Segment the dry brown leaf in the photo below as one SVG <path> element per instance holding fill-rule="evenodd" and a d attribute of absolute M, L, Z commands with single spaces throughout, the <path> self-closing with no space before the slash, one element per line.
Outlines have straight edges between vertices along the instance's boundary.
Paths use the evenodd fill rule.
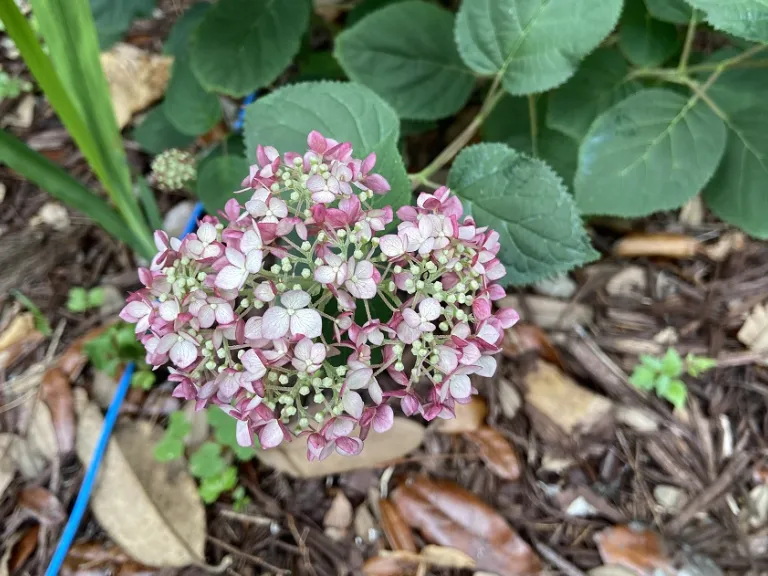
<path fill-rule="evenodd" d="M 406 559 L 394 557 L 387 555 L 379 555 L 369 559 L 363 564 L 362 571 L 365 576 L 404 576 L 413 574 L 418 569 L 418 563 Z"/>
<path fill-rule="evenodd" d="M 466 404 L 455 404 L 455 418 L 449 419 L 438 419 L 429 427 L 439 432 L 449 434 L 457 434 L 476 430 L 480 427 L 485 425 L 485 419 L 488 413 L 488 409 L 487 402 L 481 397 L 476 395 L 471 397 L 470 402 Z"/>
<path fill-rule="evenodd" d="M 19 472 L 26 479 L 38 478 L 49 462 L 56 458 L 58 451 L 58 444 L 50 410 L 43 402 L 34 402 L 33 411 L 26 426 L 26 434 L 24 438 L 19 437 L 13 445 L 12 452 Z"/>
<path fill-rule="evenodd" d="M 169 79 L 170 67 L 173 61 L 172 57 L 151 54 L 132 45 L 122 43 L 118 43 L 107 52 L 101 54 L 101 61 L 108 83 L 118 125 L 120 129 L 126 126 L 134 113 L 141 111 L 163 96 Z"/>
<path fill-rule="evenodd" d="M 417 552 L 417 547 L 413 538 L 410 528 L 401 515 L 397 507 L 389 499 L 381 499 L 379 502 L 380 520 L 381 527 L 390 546 L 394 550 L 404 550 L 413 552 Z"/>
<path fill-rule="evenodd" d="M 623 238 L 614 245 L 613 252 L 615 256 L 630 258 L 635 257 L 659 257 L 675 259 L 690 259 L 700 252 L 701 243 L 696 239 L 686 235 L 671 233 L 645 233 L 629 235 Z"/>
<path fill-rule="evenodd" d="M 90 330 L 70 344 L 68 347 L 57 360 L 56 365 L 67 377 L 70 381 L 74 381 L 88 362 L 88 358 L 84 351 L 84 345 L 98 337 L 110 327 L 112 323 L 108 323 Z"/>
<path fill-rule="evenodd" d="M 670 559 L 661 538 L 658 534 L 647 529 L 628 525 L 620 525 L 602 531 L 594 536 L 601 558 L 605 564 L 616 564 L 631 569 L 641 576 L 655 576 L 658 572 L 671 574 L 675 573 Z"/>
<path fill-rule="evenodd" d="M 65 373 L 57 367 L 45 371 L 41 382 L 42 392 L 42 399 L 49 408 L 56 434 L 59 450 L 63 455 L 72 451 L 74 447 L 75 424 L 74 409 L 71 384 Z"/>
<path fill-rule="evenodd" d="M 8 327 L 0 335 L 0 369 L 6 370 L 23 354 L 32 350 L 44 340 L 44 336 L 35 328 L 34 317 L 31 313 L 24 313 L 18 315 L 13 319 Z"/>
<path fill-rule="evenodd" d="M 421 532 L 425 539 L 432 543 L 456 548 L 467 554 L 475 560 L 478 568 L 495 572 L 502 576 L 521 576 L 539 573 L 542 568 L 541 561 L 533 551 L 494 509 L 463 488 L 451 482 L 432 480 L 423 476 L 415 479 L 412 483 L 398 487 L 393 494 L 392 498 L 406 522 Z"/>
<path fill-rule="evenodd" d="M 502 343 L 502 351 L 504 355 L 510 358 L 515 358 L 527 352 L 534 352 L 542 358 L 556 365 L 562 366 L 559 354 L 548 337 L 541 328 L 532 324 L 524 323 L 519 323 L 512 328 L 505 330 L 504 337 Z"/>
<path fill-rule="evenodd" d="M 626 297 L 646 294 L 648 284 L 647 271 L 643 268 L 639 266 L 628 266 L 619 271 L 610 278 L 606 284 L 605 288 L 608 295 L 616 297 L 624 296 Z"/>
<path fill-rule="evenodd" d="M 534 426 L 542 436 L 551 436 L 553 432 L 561 436 L 557 439 L 567 438 L 572 439 L 580 435 L 595 433 L 610 426 L 613 419 L 614 405 L 610 400 L 580 386 L 568 376 L 551 364 L 539 360 L 534 368 L 523 377 L 525 406 Z"/>
<path fill-rule="evenodd" d="M 502 378 L 497 381 L 499 397 L 499 401 L 502 412 L 507 419 L 514 419 L 522 404 L 522 399 L 517 389 L 512 383 L 505 379 Z"/>
<path fill-rule="evenodd" d="M 255 455 L 263 463 L 295 478 L 321 477 L 348 471 L 375 467 L 389 461 L 402 457 L 416 448 L 421 444 L 424 434 L 423 426 L 412 420 L 396 417 L 391 429 L 381 434 L 375 433 L 369 435 L 360 454 L 354 457 L 343 456 L 334 453 L 324 460 L 310 463 L 307 459 L 306 436 L 295 439 L 290 443 L 285 443 L 276 448 L 267 450 L 258 450 Z"/>
<path fill-rule="evenodd" d="M 446 546 L 430 545 L 426 545 L 422 550 L 419 556 L 424 561 L 433 566 L 444 568 L 457 569 L 470 569 L 475 567 L 476 563 L 474 559 L 460 550 L 456 548 Z"/>
<path fill-rule="evenodd" d="M 62 522 L 66 519 L 66 514 L 62 505 L 56 496 L 49 491 L 41 487 L 28 487 L 21 490 L 18 499 L 18 504 L 34 517 L 42 524 L 49 526 L 56 525 Z"/>
<path fill-rule="evenodd" d="M 4 433 L 0 433 L 0 499 L 2 499 L 3 494 L 14 478 L 16 471 L 16 465 L 11 451 L 12 445 L 17 439 L 15 435 Z"/>
<path fill-rule="evenodd" d="M 520 297 L 507 295 L 498 302 L 499 307 L 511 307 L 518 311 L 522 320 L 546 329 L 568 330 L 578 325 L 590 324 L 594 317 L 594 310 L 589 306 L 579 303 L 574 304 L 556 299 L 542 296 L 525 296 L 525 307 L 523 307 Z"/>
<path fill-rule="evenodd" d="M 739 341 L 753 351 L 759 352 L 768 350 L 768 305 L 757 304 L 747 317 L 737 335 Z"/>
<path fill-rule="evenodd" d="M 516 449 L 503 435 L 493 428 L 486 426 L 471 432 L 465 433 L 464 437 L 472 443 L 478 451 L 481 458 L 492 473 L 501 478 L 512 481 L 519 479 L 521 472 L 521 461 Z"/>
<path fill-rule="evenodd" d="M 354 527 L 355 535 L 367 543 L 374 542 L 377 538 L 376 522 L 371 512 L 366 503 L 363 503 L 356 509 L 353 523 Z"/>
<path fill-rule="evenodd" d="M 714 243 L 703 247 L 702 250 L 707 257 L 716 262 L 720 262 L 724 261 L 732 254 L 736 252 L 740 252 L 744 250 L 746 246 L 747 238 L 745 234 L 737 230 L 731 230 L 726 232 Z"/>
<path fill-rule="evenodd" d="M 325 529 L 325 533 L 332 539 L 337 541 L 343 539 L 352 523 L 353 519 L 353 509 L 351 504 L 343 492 L 338 490 L 332 501 L 329 509 L 326 513 L 323 520 L 323 525 Z"/>
<path fill-rule="evenodd" d="M 8 542 L 4 542 L 5 546 L 6 546 L 4 551 L 2 557 L 0 557 L 0 576 L 9 576 L 9 565 L 14 546 L 18 541 L 20 537 L 18 532 L 11 536 Z"/>
<path fill-rule="evenodd" d="M 151 450 L 163 432 L 146 422 L 131 422 L 119 428 L 110 442 L 91 501 L 91 508 L 100 524 L 120 547 L 135 560 L 150 566 L 182 566 L 203 561 L 206 528 L 205 513 L 195 482 L 184 467 L 157 462 Z M 76 452 L 84 466 L 88 466 L 103 424 L 102 413 L 96 405 L 87 401 L 83 392 L 78 388 L 76 399 L 79 418 L 77 432 Z"/>
<path fill-rule="evenodd" d="M 35 525 L 25 530 L 23 535 L 15 545 L 11 547 L 12 551 L 8 563 L 8 568 L 11 573 L 16 573 L 30 557 L 37 547 L 40 529 L 40 525 Z"/>

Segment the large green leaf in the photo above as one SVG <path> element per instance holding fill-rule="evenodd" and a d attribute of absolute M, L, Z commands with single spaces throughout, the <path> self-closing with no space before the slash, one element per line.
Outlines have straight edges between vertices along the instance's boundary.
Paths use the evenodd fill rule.
<path fill-rule="evenodd" d="M 566 84 L 550 94 L 546 122 L 549 127 L 562 132 L 580 141 L 586 133 L 594 120 L 601 113 L 641 88 L 637 81 L 625 79 L 629 70 L 621 54 L 613 48 L 604 48 L 596 51 L 585 59 L 578 71 Z"/>
<path fill-rule="evenodd" d="M 166 116 L 162 105 L 158 105 L 149 111 L 142 123 L 134 130 L 133 137 L 144 150 L 153 154 L 158 154 L 165 150 L 172 148 L 184 148 L 190 144 L 194 139 L 194 137 L 180 132 L 170 123 Z"/>
<path fill-rule="evenodd" d="M 680 44 L 677 27 L 672 24 L 653 19 L 647 10 L 643 0 L 626 0 L 626 4 L 621 21 L 618 44 L 620 48 L 630 62 L 639 67 L 652 67 L 659 66 L 671 57 L 677 50 Z"/>
<path fill-rule="evenodd" d="M 208 12 L 193 36 L 190 51 L 192 67 L 201 84 L 209 90 L 239 97 L 272 83 L 290 63 L 299 50 L 302 37 L 309 24 L 311 8 L 310 0 L 220 0 Z"/>
<path fill-rule="evenodd" d="M 582 212 L 590 214 L 609 214 L 629 217 L 646 215 L 656 211 L 679 207 L 703 188 L 713 175 L 725 149 L 725 126 L 715 113 L 702 102 L 665 89 L 647 89 L 636 93 L 605 112 L 595 121 L 581 144 L 575 184 L 576 200 Z"/>
<path fill-rule="evenodd" d="M 234 191 L 242 189 L 241 182 L 248 174 L 249 164 L 244 157 L 228 155 L 215 157 L 206 163 L 199 171 L 196 188 L 197 196 L 203 203 L 208 213 L 214 214 L 218 210 L 223 209 L 226 201 L 235 196 Z M 241 203 L 249 198 L 241 198 Z"/>
<path fill-rule="evenodd" d="M 716 173 L 704 192 L 704 199 L 715 214 L 724 220 L 741 228 L 753 236 L 764 239 L 768 237 L 768 195 L 765 190 L 768 179 L 768 105 L 764 97 L 768 86 L 768 69 L 727 69 L 709 90 L 709 94 L 726 117 L 727 139 L 725 154 Z M 733 55 L 735 51 L 725 50 L 715 55 L 712 60 L 716 61 Z"/>
<path fill-rule="evenodd" d="M 275 146 L 280 152 L 293 151 L 303 154 L 307 147 L 307 136 L 312 129 L 338 141 L 348 141 L 352 143 L 356 157 L 363 157 L 374 151 L 377 155 L 376 172 L 381 173 L 389 182 L 391 189 L 389 193 L 374 198 L 373 205 L 392 205 L 395 210 L 410 201 L 411 189 L 403 163 L 398 151 L 399 123 L 397 115 L 389 105 L 368 88 L 353 83 L 325 82 L 312 82 L 287 86 L 259 99 L 247 108 L 244 132 L 248 159 L 255 159 L 257 144 Z"/>
<path fill-rule="evenodd" d="M 464 0 L 458 14 L 456 25 L 456 37 L 460 54 L 467 65 L 480 74 L 491 75 L 501 74 L 503 87 L 512 94 L 520 95 L 546 91 L 563 83 L 576 71 L 580 60 L 600 44 L 616 25 L 622 6 L 622 0 Z"/>
<path fill-rule="evenodd" d="M 598 255 L 592 248 L 574 203 L 558 176 L 543 161 L 523 155 L 503 144 L 480 144 L 463 149 L 453 164 L 447 182 L 461 200 L 466 213 L 471 214 L 479 225 L 488 226 L 499 233 L 501 246 L 499 257 L 507 268 L 506 281 L 515 284 L 527 284 L 570 269 L 595 259 Z"/>
<path fill-rule="evenodd" d="M 518 151 L 530 155 L 534 155 L 531 119 L 528 97 L 505 96 L 494 109 L 483 126 L 483 139 L 490 142 L 503 142 Z M 546 98 L 538 97 L 536 104 L 536 156 L 546 161 L 564 181 L 568 187 L 572 187 L 577 164 L 578 150 L 578 142 L 566 134 L 550 129 L 543 124 L 546 113 Z"/>
<path fill-rule="evenodd" d="M 401 117 L 415 119 L 436 119 L 453 115 L 465 105 L 476 82 L 473 73 L 465 67 L 458 53 L 453 39 L 454 15 L 442 8 L 419 0 L 414 0 L 389 6 L 373 13 L 337 37 L 335 55 L 350 78 L 371 88 L 391 104 Z"/>
<path fill-rule="evenodd" d="M 687 24 L 691 18 L 693 11 L 690 5 L 683 0 L 645 0 L 646 7 L 651 15 L 658 20 L 675 24 Z"/>
<path fill-rule="evenodd" d="M 194 75 L 190 66 L 188 54 L 181 54 L 176 57 L 172 67 L 171 76 L 163 105 L 164 112 L 171 125 L 180 132 L 192 136 L 196 136 L 207 132 L 214 127 L 221 117 L 222 112 L 218 97 L 214 94 L 205 90 Z"/>
<path fill-rule="evenodd" d="M 90 0 L 90 5 L 98 34 L 100 46 L 104 49 L 119 41 L 127 31 L 134 19 L 150 17 L 155 6 L 155 0 Z"/>
<path fill-rule="evenodd" d="M 170 31 L 168 37 L 163 45 L 163 49 L 166 54 L 177 56 L 186 53 L 189 49 L 190 40 L 192 35 L 200 24 L 212 5 L 204 2 L 198 2 L 186 10 L 176 21 Z"/>
<path fill-rule="evenodd" d="M 707 21 L 714 27 L 737 36 L 760 42 L 768 42 L 768 3 L 764 0 L 687 0 L 689 4 L 704 11 Z"/>

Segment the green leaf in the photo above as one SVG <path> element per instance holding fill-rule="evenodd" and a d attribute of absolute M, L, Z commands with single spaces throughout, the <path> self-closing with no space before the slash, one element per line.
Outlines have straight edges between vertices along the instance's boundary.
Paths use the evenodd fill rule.
<path fill-rule="evenodd" d="M 247 461 L 251 459 L 255 456 L 255 447 L 245 447 L 238 445 L 236 437 L 236 420 L 222 410 L 216 407 L 212 407 L 207 410 L 207 418 L 209 423 L 214 430 L 214 436 L 216 441 L 232 449 L 237 459 L 243 461 Z"/>
<path fill-rule="evenodd" d="M 187 417 L 183 411 L 177 411 L 170 414 L 166 433 L 174 437 L 181 439 L 185 438 L 192 430 L 192 426 Z"/>
<path fill-rule="evenodd" d="M 190 473 L 196 477 L 201 479 L 212 478 L 221 474 L 226 469 L 226 463 L 221 455 L 221 445 L 213 442 L 206 442 L 190 456 L 189 467 Z"/>
<path fill-rule="evenodd" d="M 656 372 L 661 372 L 662 368 L 662 363 L 661 359 L 653 356 L 647 355 L 640 355 L 639 359 L 643 365 Z"/>
<path fill-rule="evenodd" d="M 194 137 L 179 131 L 170 123 L 166 116 L 162 105 L 158 105 L 150 110 L 143 121 L 133 132 L 133 139 L 146 151 L 152 154 L 158 154 L 170 148 L 185 148 L 193 142 Z"/>
<path fill-rule="evenodd" d="M 226 202 L 231 198 L 235 197 L 234 192 L 242 189 L 241 182 L 248 175 L 249 165 L 244 157 L 226 155 L 217 157 L 206 163 L 199 171 L 196 186 L 197 197 L 203 202 L 207 212 L 214 214 L 218 209 L 223 209 Z"/>
<path fill-rule="evenodd" d="M 182 16 L 178 18 L 171 29 L 167 39 L 164 44 L 163 49 L 165 54 L 176 56 L 182 55 L 188 52 L 191 36 L 195 32 L 212 5 L 205 2 L 198 2 L 187 9 Z"/>
<path fill-rule="evenodd" d="M 154 450 L 155 459 L 161 462 L 168 462 L 182 457 L 184 453 L 184 445 L 182 441 L 177 438 L 166 436 L 156 444 Z"/>
<path fill-rule="evenodd" d="M 203 86 L 209 91 L 220 92 L 237 97 L 244 96 L 254 90 L 271 84 L 291 62 L 299 50 L 302 37 L 309 24 L 311 5 L 310 0 L 220 0 L 209 11 L 193 35 L 190 50 L 192 69 Z"/>
<path fill-rule="evenodd" d="M 718 217 L 742 229 L 750 235 L 763 239 L 768 238 L 768 219 L 764 218 L 768 210 L 768 196 L 765 192 L 765 183 L 768 179 L 768 104 L 763 96 L 768 88 L 768 70 L 759 68 L 727 69 L 710 89 L 709 94 L 726 118 L 727 142 L 723 158 L 714 176 L 704 191 L 703 197 L 708 206 Z M 739 53 L 732 49 L 715 54 L 711 61 L 715 62 Z"/>
<path fill-rule="evenodd" d="M 89 308 L 94 308 L 103 305 L 105 296 L 105 292 L 103 287 L 96 287 L 89 290 L 87 295 L 88 303 Z"/>
<path fill-rule="evenodd" d="M 586 58 L 577 72 L 567 83 L 550 94 L 548 104 L 546 122 L 548 127 L 562 132 L 579 141 L 584 137 L 595 118 L 609 108 L 642 88 L 639 82 L 626 79 L 629 69 L 622 55 L 615 48 L 601 48 Z"/>
<path fill-rule="evenodd" d="M 662 388 L 657 388 L 657 395 L 665 399 L 678 408 L 682 408 L 685 406 L 688 392 L 686 384 L 682 380 L 676 379 L 672 379 Z"/>
<path fill-rule="evenodd" d="M 221 494 L 233 489 L 237 484 L 237 470 L 234 466 L 230 466 L 214 477 L 206 478 L 202 481 L 199 490 L 201 497 L 205 503 L 210 504 L 218 500 Z"/>
<path fill-rule="evenodd" d="M 595 120 L 580 147 L 578 169 L 575 180 L 576 201 L 583 213 L 616 215 L 625 217 L 642 216 L 658 211 L 679 207 L 702 189 L 712 176 L 723 154 L 725 146 L 725 125 L 703 102 L 666 89 L 647 89 L 638 92 L 609 109 Z"/>
<path fill-rule="evenodd" d="M 687 24 L 691 18 L 693 11 L 690 5 L 683 0 L 645 0 L 646 6 L 649 12 L 655 19 L 675 24 Z"/>
<path fill-rule="evenodd" d="M 19 290 L 13 289 L 9 292 L 16 300 L 34 316 L 34 322 L 35 328 L 45 336 L 48 337 L 53 333 L 49 322 L 38 306 L 22 293 Z"/>
<path fill-rule="evenodd" d="M 643 365 L 637 365 L 628 381 L 638 388 L 644 390 L 650 390 L 654 388 L 656 382 L 657 374 L 655 371 Z"/>
<path fill-rule="evenodd" d="M 176 57 L 172 67 L 171 76 L 162 108 L 167 119 L 174 128 L 183 134 L 194 136 L 205 134 L 214 127 L 221 118 L 222 112 L 218 97 L 214 94 L 206 91 L 201 85 L 191 70 L 188 56 L 182 55 Z"/>
<path fill-rule="evenodd" d="M 84 312 L 88 307 L 88 300 L 86 290 L 81 287 L 72 287 L 68 294 L 67 309 L 72 312 Z"/>
<path fill-rule="evenodd" d="M 690 353 L 685 357 L 686 372 L 693 377 L 697 377 L 717 366 L 717 361 L 712 358 L 694 355 Z"/>
<path fill-rule="evenodd" d="M 418 0 L 413 0 L 387 7 L 373 13 L 339 35 L 335 43 L 335 55 L 350 78 L 371 88 L 389 102 L 402 118 L 429 120 L 451 116 L 464 107 L 472 92 L 475 82 L 474 74 L 464 66 L 454 43 L 453 32 L 455 19 L 452 13 L 438 6 Z"/>
<path fill-rule="evenodd" d="M 355 5 L 355 7 L 348 13 L 345 23 L 349 28 L 370 14 L 385 7 L 404 1 L 405 0 L 363 0 Z"/>
<path fill-rule="evenodd" d="M 376 207 L 391 205 L 394 210 L 411 201 L 411 187 L 397 145 L 399 134 L 399 120 L 393 109 L 370 89 L 351 83 L 315 82 L 287 86 L 259 99 L 247 108 L 244 133 L 248 158 L 255 158 L 257 144 L 275 146 L 280 152 L 295 151 L 303 154 L 307 147 L 306 139 L 310 131 L 317 130 L 327 137 L 352 143 L 356 157 L 363 158 L 372 151 L 377 154 L 376 172 L 382 174 L 389 182 L 391 189 L 389 193 L 374 198 L 372 204 Z"/>
<path fill-rule="evenodd" d="M 498 256 L 507 269 L 506 281 L 513 284 L 527 284 L 570 269 L 595 259 L 598 255 L 590 246 L 589 240 L 573 201 L 559 178 L 544 162 L 519 153 L 503 144 L 478 144 L 464 149 L 455 160 L 449 175 L 449 185 L 461 200 L 466 214 L 473 216 L 479 226 L 488 226 L 499 233 L 501 246 Z"/>
<path fill-rule="evenodd" d="M 622 8 L 622 0 L 552 0 L 545 2 L 538 0 L 465 0 L 459 9 L 456 25 L 456 37 L 460 54 L 467 65 L 480 74 L 501 75 L 503 88 L 514 96 L 546 91 L 563 83 L 576 71 L 580 60 L 597 47 L 616 25 Z"/>
<path fill-rule="evenodd" d="M 683 362 L 679 353 L 673 348 L 669 348 L 664 356 L 661 360 L 661 372 L 671 378 L 677 378 L 683 373 Z"/>
<path fill-rule="evenodd" d="M 301 55 L 297 61 L 298 69 L 298 73 L 294 81 L 299 82 L 322 80 L 346 80 L 346 75 L 336 59 L 330 51 L 310 51 L 305 54 Z"/>
<path fill-rule="evenodd" d="M 705 11 L 706 21 L 715 28 L 750 40 L 761 42 L 768 42 L 768 4 L 763 0 L 687 0 L 692 6 Z"/>
<path fill-rule="evenodd" d="M 131 386 L 146 391 L 151 389 L 154 384 L 156 380 L 154 373 L 148 370 L 140 370 L 142 371 L 135 372 L 131 380 Z"/>
<path fill-rule="evenodd" d="M 101 48 L 105 49 L 121 39 L 128 30 L 134 19 L 150 17 L 155 6 L 155 0 L 90 0 L 90 5 L 97 31 Z"/>
<path fill-rule="evenodd" d="M 534 156 L 528 97 L 505 96 L 494 109 L 483 126 L 483 140 L 491 142 L 503 142 L 516 150 Z M 568 187 L 572 187 L 578 159 L 578 142 L 571 137 L 543 125 L 546 114 L 546 99 L 540 96 L 536 101 L 537 117 L 537 156 L 547 162 L 564 181 Z"/>
<path fill-rule="evenodd" d="M 646 9 L 643 0 L 627 0 L 620 26 L 618 45 L 629 61 L 633 64 L 640 67 L 653 67 L 661 65 L 675 53 L 680 45 L 678 31 L 675 25 L 653 19 Z"/>

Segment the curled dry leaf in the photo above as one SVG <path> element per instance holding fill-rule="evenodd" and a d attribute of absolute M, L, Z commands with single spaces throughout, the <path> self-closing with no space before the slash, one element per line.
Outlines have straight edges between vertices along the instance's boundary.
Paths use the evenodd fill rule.
<path fill-rule="evenodd" d="M 404 550 L 412 552 L 416 552 L 417 548 L 410 528 L 403 518 L 398 509 L 389 499 L 381 499 L 379 502 L 380 520 L 381 527 L 389 543 L 390 547 L 394 550 Z"/>
<path fill-rule="evenodd" d="M 525 406 L 534 427 L 540 435 L 557 440 L 572 439 L 580 435 L 594 434 L 610 427 L 613 417 L 614 406 L 610 400 L 580 386 L 556 367 L 543 361 L 539 360 L 531 371 L 523 377 Z"/>
<path fill-rule="evenodd" d="M 501 410 L 505 417 L 509 419 L 514 419 L 522 404 L 522 399 L 516 387 L 507 379 L 502 378 L 497 381 Z"/>
<path fill-rule="evenodd" d="M 632 570 L 639 576 L 654 576 L 659 573 L 675 574 L 672 563 L 659 534 L 647 529 L 630 525 L 619 525 L 602 531 L 594 536 L 601 558 L 605 564 L 616 564 Z"/>
<path fill-rule="evenodd" d="M 267 450 L 257 450 L 256 455 L 259 460 L 268 466 L 296 478 L 320 477 L 355 470 L 372 468 L 404 456 L 419 446 L 424 438 L 424 427 L 418 423 L 409 419 L 396 417 L 391 429 L 383 433 L 369 434 L 361 453 L 354 457 L 347 457 L 334 453 L 324 460 L 317 462 L 308 462 L 307 457 L 306 436 L 297 438 L 276 448 Z"/>
<path fill-rule="evenodd" d="M 36 347 L 44 340 L 44 336 L 35 328 L 34 317 L 31 313 L 24 313 L 15 317 L 6 329 L 0 335 L 0 369 L 4 370 L 8 368 L 20 357 L 25 353 L 31 351 Z"/>
<path fill-rule="evenodd" d="M 484 425 L 488 412 L 487 402 L 481 396 L 472 396 L 468 404 L 455 404 L 455 418 L 446 420 L 442 419 L 436 420 L 429 428 L 447 434 L 456 434 L 474 431 Z"/>
<path fill-rule="evenodd" d="M 524 323 L 519 323 L 512 328 L 506 330 L 504 336 L 502 344 L 502 350 L 504 355 L 510 358 L 515 358 L 527 352 L 534 352 L 544 359 L 556 365 L 562 366 L 559 354 L 548 337 L 541 328 L 532 324 Z"/>
<path fill-rule="evenodd" d="M 381 554 L 368 559 L 363 565 L 362 569 L 364 576 L 405 576 L 414 574 L 418 568 L 419 564 L 409 559 L 392 556 L 388 554 Z"/>
<path fill-rule="evenodd" d="M 13 442 L 18 438 L 11 434 L 0 434 L 0 499 L 14 478 L 16 471 L 16 465 L 11 451 Z"/>
<path fill-rule="evenodd" d="M 42 388 L 42 399 L 49 408 L 53 423 L 60 452 L 64 454 L 71 452 L 74 447 L 75 419 L 74 414 L 74 407 L 71 384 L 65 372 L 55 367 L 44 372 L 41 384 Z"/>
<path fill-rule="evenodd" d="M 19 471 L 25 479 L 37 478 L 43 471 L 47 463 L 55 459 L 58 452 L 58 443 L 51 413 L 48 407 L 43 402 L 34 402 L 31 415 L 26 427 L 26 434 L 24 438 L 19 437 L 13 446 L 13 456 Z"/>
<path fill-rule="evenodd" d="M 594 310 L 589 306 L 579 303 L 571 303 L 556 299 L 542 296 L 526 296 L 524 300 L 516 296 L 507 295 L 498 302 L 499 307 L 511 307 L 518 311 L 522 320 L 546 329 L 568 330 L 578 325 L 588 324 L 592 322 L 594 317 Z"/>
<path fill-rule="evenodd" d="M 398 487 L 391 498 L 407 523 L 421 532 L 425 539 L 430 542 L 459 549 L 475 560 L 478 568 L 495 572 L 501 576 L 521 576 L 539 573 L 542 567 L 540 559 L 533 551 L 494 509 L 458 485 L 445 481 L 435 481 L 425 477 L 418 477 L 412 483 Z"/>
<path fill-rule="evenodd" d="M 154 459 L 153 448 L 163 432 L 146 422 L 131 422 L 120 428 L 110 442 L 91 501 L 91 507 L 98 521 L 116 543 L 135 560 L 150 566 L 181 566 L 202 561 L 206 534 L 205 511 L 194 480 L 184 468 L 172 463 L 159 463 Z M 76 452 L 85 467 L 89 464 L 103 424 L 102 413 L 96 405 L 88 401 L 78 388 L 76 399 L 79 418 L 77 432 Z"/>
<path fill-rule="evenodd" d="M 86 344 L 99 336 L 109 328 L 112 324 L 106 324 L 90 330 L 70 344 L 68 347 L 56 361 L 56 367 L 63 372 L 68 379 L 72 381 L 78 376 L 89 360 L 84 350 L 85 343 Z"/>
<path fill-rule="evenodd" d="M 343 492 L 338 490 L 332 501 L 329 509 L 326 513 L 323 520 L 323 525 L 325 529 L 325 533 L 333 540 L 339 540 L 343 539 L 353 520 L 353 509 L 351 504 Z"/>
<path fill-rule="evenodd" d="M 31 556 L 37 547 L 40 529 L 40 525 L 34 525 L 25 530 L 23 534 L 16 544 L 11 547 L 11 554 L 8 563 L 8 568 L 11 573 L 16 573 Z"/>
<path fill-rule="evenodd" d="M 496 429 L 487 426 L 464 434 L 465 438 L 474 445 L 483 461 L 491 472 L 502 479 L 513 481 L 519 479 L 521 472 L 521 465 L 520 458 L 514 446 Z"/>
<path fill-rule="evenodd" d="M 726 260 L 731 254 L 742 251 L 746 248 L 747 239 L 745 234 L 737 230 L 730 230 L 723 234 L 715 243 L 705 246 L 702 250 L 707 257 L 716 262 L 721 262 Z"/>
<path fill-rule="evenodd" d="M 167 56 L 154 55 L 129 44 L 119 43 L 101 55 L 101 61 L 108 83 L 118 125 L 121 129 L 127 125 L 133 114 L 144 109 L 163 96 L 168 82 L 170 69 L 173 59 Z"/>
<path fill-rule="evenodd" d="M 66 514 L 62 505 L 56 496 L 49 491 L 41 487 L 28 487 L 21 490 L 19 494 L 18 501 L 19 506 L 24 509 L 40 522 L 41 524 L 49 526 L 56 525 L 62 522 L 66 519 Z"/>
<path fill-rule="evenodd" d="M 646 234 L 635 234 L 624 237 L 614 245 L 613 252 L 615 256 L 631 258 L 632 257 L 660 257 L 674 259 L 690 259 L 700 252 L 701 243 L 696 239 L 686 235 L 671 233 L 650 233 Z"/>
<path fill-rule="evenodd" d="M 752 350 L 759 352 L 768 350 L 768 306 L 759 303 L 750 313 L 745 320 L 737 335 L 738 340 L 743 344 Z"/>

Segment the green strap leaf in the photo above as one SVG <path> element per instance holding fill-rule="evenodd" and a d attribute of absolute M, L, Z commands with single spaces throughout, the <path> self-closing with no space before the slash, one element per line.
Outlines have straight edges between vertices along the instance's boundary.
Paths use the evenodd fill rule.
<path fill-rule="evenodd" d="M 499 233 L 501 247 L 499 258 L 507 268 L 506 281 L 513 284 L 527 284 L 571 269 L 599 257 L 592 248 L 574 203 L 560 179 L 543 161 L 526 156 L 502 144 L 479 144 L 464 149 L 455 160 L 449 175 L 449 185 L 461 200 L 466 213 L 474 217 L 478 225 L 491 227 Z"/>
<path fill-rule="evenodd" d="M 703 102 L 665 89 L 648 89 L 638 92 L 609 109 L 596 119 L 581 144 L 575 184 L 576 201 L 583 213 L 616 215 L 625 217 L 642 216 L 657 211 L 679 207 L 701 190 L 713 175 L 725 149 L 725 125 Z"/>
<path fill-rule="evenodd" d="M 621 21 L 618 44 L 620 48 L 630 62 L 638 67 L 654 67 L 662 64 L 675 54 L 681 44 L 676 25 L 653 19 L 646 9 L 643 0 L 628 0 Z"/>
<path fill-rule="evenodd" d="M 271 84 L 291 62 L 299 50 L 302 37 L 309 24 L 311 5 L 310 0 L 221 0 L 209 10 L 193 37 L 190 50 L 192 69 L 203 86 L 210 91 L 221 92 L 238 98 L 254 90 Z"/>
<path fill-rule="evenodd" d="M 768 42 L 768 4 L 763 0 L 687 0 L 693 7 L 703 10 L 707 20 L 714 28 L 751 40 L 761 42 Z"/>
<path fill-rule="evenodd" d="M 476 83 L 473 73 L 465 67 L 458 53 L 453 38 L 454 14 L 436 5 L 417 0 L 396 4 L 375 12 L 341 34 L 336 39 L 335 55 L 350 78 L 369 87 L 382 96 L 403 118 L 431 120 L 453 115 L 465 105 Z"/>
<path fill-rule="evenodd" d="M 362 158 L 373 151 L 377 156 L 375 171 L 383 175 L 389 182 L 391 189 L 387 194 L 375 196 L 372 205 L 377 206 L 391 205 L 395 210 L 411 200 L 411 187 L 397 145 L 399 134 L 399 122 L 395 111 L 371 90 L 357 84 L 333 82 L 312 82 L 287 86 L 259 99 L 247 108 L 244 132 L 248 159 L 255 158 L 257 145 L 272 145 L 282 153 L 292 151 L 303 153 L 307 148 L 307 136 L 313 129 L 338 141 L 348 141 L 352 143 L 355 155 Z"/>
<path fill-rule="evenodd" d="M 615 48 L 603 48 L 596 51 L 584 60 L 578 72 L 565 84 L 550 94 L 546 120 L 549 127 L 562 132 L 579 141 L 584 137 L 595 118 L 609 108 L 641 88 L 641 84 L 633 80 L 626 80 L 629 69 L 622 55 Z"/>
<path fill-rule="evenodd" d="M 563 83 L 576 71 L 579 61 L 600 44 L 616 25 L 622 8 L 622 0 L 465 0 L 458 13 L 456 25 L 456 37 L 460 54 L 467 65 L 478 73 L 488 75 L 500 75 L 503 88 L 514 96 L 546 91 Z"/>

